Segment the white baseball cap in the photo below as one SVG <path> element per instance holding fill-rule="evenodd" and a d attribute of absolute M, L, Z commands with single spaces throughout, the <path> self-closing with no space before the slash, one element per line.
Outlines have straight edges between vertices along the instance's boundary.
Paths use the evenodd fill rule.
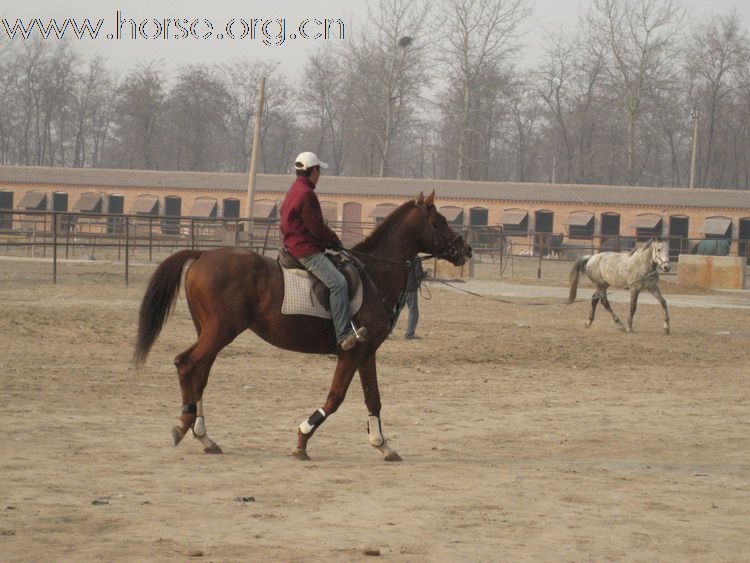
<path fill-rule="evenodd" d="M 329 168 L 328 167 L 327 163 L 323 162 L 319 159 L 315 153 L 311 152 L 303 152 L 296 157 L 294 165 L 296 170 L 306 170 L 314 166 L 319 166 L 323 169 Z"/>

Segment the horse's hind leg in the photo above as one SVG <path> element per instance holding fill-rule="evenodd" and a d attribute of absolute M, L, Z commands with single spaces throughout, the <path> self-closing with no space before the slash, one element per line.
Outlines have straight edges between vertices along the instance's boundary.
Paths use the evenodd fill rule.
<path fill-rule="evenodd" d="M 175 445 L 179 444 L 189 430 L 193 430 L 194 436 L 202 442 L 206 453 L 221 453 L 221 449 L 206 433 L 202 398 L 203 392 L 207 383 L 210 370 L 219 351 L 232 340 L 233 336 L 215 331 L 204 331 L 198 336 L 198 341 L 185 351 L 177 356 L 174 362 L 177 368 L 182 393 L 183 407 L 180 426 L 175 426 L 172 431 L 173 441 Z"/>
<path fill-rule="evenodd" d="M 195 391 L 196 403 L 196 419 L 193 425 L 193 436 L 203 444 L 205 453 L 216 454 L 223 453 L 221 448 L 212 440 L 208 436 L 206 432 L 202 395 L 207 383 L 209 372 L 216 356 L 214 355 L 210 359 L 204 362 L 199 373 L 193 376 L 193 383 Z"/>
<path fill-rule="evenodd" d="M 601 301 L 606 310 L 610 312 L 614 321 L 618 326 L 621 330 L 625 331 L 626 327 L 615 313 L 612 308 L 608 300 L 606 290 L 601 292 Z"/>
<path fill-rule="evenodd" d="M 363 390 L 365 403 L 368 410 L 368 437 L 370 445 L 379 450 L 383 455 L 385 461 L 401 461 L 401 458 L 397 452 L 389 447 L 387 440 L 383 436 L 380 417 L 381 405 L 377 378 L 375 354 L 366 357 L 358 369 Z"/>
<path fill-rule="evenodd" d="M 174 426 L 171 433 L 174 445 L 177 446 L 192 427 L 197 417 L 197 407 L 191 382 L 192 376 L 191 372 L 188 368 L 188 360 L 197 343 L 194 344 L 175 358 L 174 363 L 177 368 L 182 397 L 182 410 L 179 426 Z"/>
<path fill-rule="evenodd" d="M 667 303 L 665 299 L 662 295 L 658 287 L 655 285 L 647 289 L 658 300 L 662 307 L 664 312 L 664 323 L 663 327 L 666 334 L 670 334 L 670 320 L 668 310 Z"/>

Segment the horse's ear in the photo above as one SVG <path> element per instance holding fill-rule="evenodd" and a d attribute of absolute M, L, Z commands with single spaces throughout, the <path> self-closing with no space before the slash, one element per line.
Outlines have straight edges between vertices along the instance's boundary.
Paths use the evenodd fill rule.
<path fill-rule="evenodd" d="M 417 204 L 420 205 L 424 205 L 424 201 L 425 201 L 424 197 L 423 192 L 420 192 L 418 197 L 417 200 Z"/>
<path fill-rule="evenodd" d="M 435 191 L 433 190 L 429 196 L 424 200 L 425 205 L 429 207 L 430 206 L 434 205 L 434 203 Z"/>

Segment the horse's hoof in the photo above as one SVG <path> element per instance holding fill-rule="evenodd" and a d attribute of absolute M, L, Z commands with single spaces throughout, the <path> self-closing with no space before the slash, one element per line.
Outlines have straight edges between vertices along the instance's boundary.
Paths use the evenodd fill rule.
<path fill-rule="evenodd" d="M 223 450 L 215 443 L 210 446 L 205 448 L 204 449 L 204 453 L 209 454 L 223 454 Z"/>
<path fill-rule="evenodd" d="M 398 462 L 403 461 L 401 457 L 398 453 L 394 451 L 390 451 L 389 453 L 384 456 L 384 460 L 388 462 Z"/>
<path fill-rule="evenodd" d="M 664 330 L 666 335 L 670 335 L 670 328 L 668 327 L 667 326 Z"/>
<path fill-rule="evenodd" d="M 585 322 L 585 328 L 589 328 L 591 326 L 592 322 L 588 320 L 586 321 Z"/>
<path fill-rule="evenodd" d="M 311 458 L 310 458 L 305 450 L 302 450 L 298 448 L 294 448 L 296 449 L 292 452 L 292 456 L 301 461 L 310 461 Z"/>
<path fill-rule="evenodd" d="M 171 431 L 172 441 L 173 439 L 173 445 L 176 446 L 181 442 L 185 435 L 179 427 L 175 426 Z"/>

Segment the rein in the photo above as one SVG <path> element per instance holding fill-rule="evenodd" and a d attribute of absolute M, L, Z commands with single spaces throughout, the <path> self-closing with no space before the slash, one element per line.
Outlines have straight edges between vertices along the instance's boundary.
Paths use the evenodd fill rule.
<path fill-rule="evenodd" d="M 436 279 L 432 279 L 431 283 L 439 283 L 446 286 L 461 292 L 477 297 L 488 300 L 496 301 L 502 303 L 523 306 L 540 306 L 549 305 L 549 303 L 532 302 L 526 303 L 518 302 L 507 300 L 501 298 L 483 295 L 469 290 L 458 287 L 444 280 Z"/>
<path fill-rule="evenodd" d="M 393 308 L 389 307 L 386 301 L 366 267 L 363 263 L 358 269 L 369 281 L 379 298 L 389 316 L 389 321 L 388 334 L 391 333 L 395 326 L 398 314 L 405 304 L 406 298 L 406 282 L 410 271 L 413 265 L 413 260 L 395 260 L 350 249 L 343 248 L 342 251 L 352 257 L 355 263 L 362 262 L 353 257 L 357 256 L 367 258 L 390 264 L 398 264 L 403 266 L 405 275 L 404 286 L 397 298 Z M 455 233 L 451 240 L 447 242 L 445 251 L 438 254 L 429 254 L 423 258 L 415 257 L 416 260 L 441 259 L 446 259 L 457 255 L 458 251 L 453 245 L 461 238 L 460 234 Z M 438 245 L 437 237 L 433 227 L 433 241 L 436 248 Z"/>
<path fill-rule="evenodd" d="M 405 303 L 406 289 L 406 283 L 404 283 L 404 287 L 399 294 L 393 308 L 389 307 L 386 301 L 366 266 L 358 260 L 355 260 L 359 270 L 367 279 L 379 298 L 386 312 L 389 316 L 389 324 L 387 334 L 391 333 L 395 326 L 398 313 Z M 406 277 L 412 265 L 412 261 L 408 260 L 402 261 L 389 259 L 374 255 L 360 252 L 349 249 L 343 249 L 343 253 L 365 257 L 391 264 L 400 264 L 404 266 Z"/>
<path fill-rule="evenodd" d="M 361 252 L 350 249 L 342 249 L 347 253 L 358 256 L 369 258 L 383 262 L 387 263 L 404 265 L 407 270 L 411 267 L 413 261 L 407 260 L 403 261 L 390 259 L 375 255 Z"/>

